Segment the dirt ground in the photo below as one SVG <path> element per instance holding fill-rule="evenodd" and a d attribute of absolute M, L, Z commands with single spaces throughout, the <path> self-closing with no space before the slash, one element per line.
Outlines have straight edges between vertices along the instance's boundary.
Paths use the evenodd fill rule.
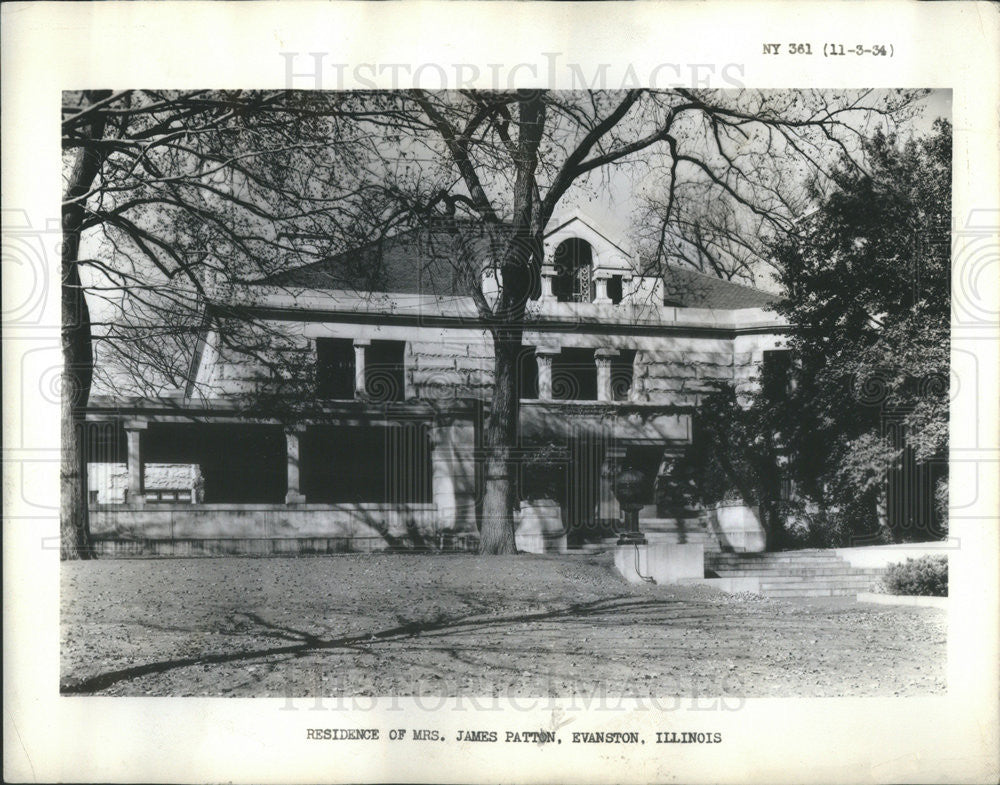
<path fill-rule="evenodd" d="M 945 690 L 946 615 L 938 609 L 864 605 L 849 599 L 781 600 L 731 597 L 702 587 L 628 586 L 615 571 L 609 555 L 481 558 L 470 555 L 390 555 L 386 554 L 286 559 L 222 558 L 79 562 L 62 563 L 61 689 L 64 694 L 279 697 L 352 695 L 531 696 L 605 695 L 702 697 L 889 696 L 940 693 Z"/>

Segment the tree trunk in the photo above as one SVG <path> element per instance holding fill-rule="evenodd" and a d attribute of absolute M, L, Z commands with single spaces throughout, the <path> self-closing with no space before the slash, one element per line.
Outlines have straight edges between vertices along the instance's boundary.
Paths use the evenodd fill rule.
<path fill-rule="evenodd" d="M 86 499 L 85 420 L 83 410 L 89 396 L 93 364 L 89 314 L 76 263 L 63 261 L 62 304 L 62 355 L 63 361 L 61 407 L 60 524 L 60 552 L 62 560 L 92 557 L 90 541 Z M 64 234 L 64 256 L 67 246 L 79 245 L 79 231 L 74 244 L 70 233 Z"/>
<path fill-rule="evenodd" d="M 85 210 L 83 202 L 73 200 L 89 192 L 100 169 L 101 159 L 98 150 L 83 146 L 79 150 L 68 175 L 62 214 L 61 281 L 61 348 L 63 361 L 61 407 L 60 528 L 60 555 L 63 560 L 92 558 L 93 553 L 90 541 L 86 497 L 86 458 L 84 449 L 85 419 L 84 412 L 89 396 L 93 372 L 93 355 L 90 318 L 79 270 L 78 257 Z M 98 112 L 89 125 L 89 139 L 99 139 L 104 132 L 105 120 Z M 110 91 L 94 91 L 88 95 L 92 101 L 98 101 L 110 95 Z"/>
<path fill-rule="evenodd" d="M 486 456 L 484 464 L 485 489 L 482 509 L 480 549 L 481 554 L 516 554 L 513 509 L 517 501 L 516 462 L 512 454 L 516 446 L 519 422 L 519 401 L 517 385 L 517 359 L 521 341 L 521 333 L 518 329 L 499 332 L 494 336 L 495 380 L 485 439 Z"/>
<path fill-rule="evenodd" d="M 513 197 L 513 237 L 507 248 L 501 269 L 502 290 L 494 314 L 502 323 L 493 329 L 495 364 L 495 379 L 485 442 L 485 490 L 482 510 L 480 554 L 516 554 L 513 511 L 517 500 L 517 464 L 512 454 L 518 443 L 519 423 L 519 396 L 517 372 L 526 302 L 531 289 L 532 271 L 540 265 L 540 238 L 545 219 L 533 197 L 536 186 L 534 177 L 538 161 L 538 150 L 545 119 L 545 104 L 538 91 L 521 91 L 518 105 L 518 138 L 515 156 L 516 174 Z"/>

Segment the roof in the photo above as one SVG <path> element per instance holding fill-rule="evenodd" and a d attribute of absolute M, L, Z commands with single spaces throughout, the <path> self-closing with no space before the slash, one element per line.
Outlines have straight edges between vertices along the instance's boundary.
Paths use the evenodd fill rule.
<path fill-rule="evenodd" d="M 489 234 L 482 222 L 462 221 L 448 225 L 442 224 L 405 231 L 330 258 L 271 275 L 254 283 L 267 285 L 309 289 L 335 289 L 352 291 L 445 296 L 467 296 L 470 291 L 463 278 L 473 271 L 461 262 L 465 258 L 481 259 L 484 268 L 499 249 L 492 248 Z M 664 276 L 666 303 L 675 306 L 724 310 L 746 308 L 761 308 L 780 299 L 777 295 L 690 269 L 671 266 Z"/>
<path fill-rule="evenodd" d="M 468 295 L 469 289 L 462 278 L 471 271 L 461 260 L 470 257 L 483 260 L 483 267 L 491 256 L 490 238 L 483 224 L 469 221 L 457 221 L 450 226 L 444 223 L 408 230 L 323 260 L 271 275 L 254 283 L 268 285 L 317 289 L 337 289 L 353 291 L 454 296 Z"/>
<path fill-rule="evenodd" d="M 690 269 L 671 266 L 664 276 L 666 303 L 682 307 L 703 308 L 722 310 L 749 308 L 761 308 L 781 300 L 778 295 L 746 285 L 726 280 Z"/>

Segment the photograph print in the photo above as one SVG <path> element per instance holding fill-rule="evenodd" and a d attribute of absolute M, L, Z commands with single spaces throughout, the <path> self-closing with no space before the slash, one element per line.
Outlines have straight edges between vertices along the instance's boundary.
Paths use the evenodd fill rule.
<path fill-rule="evenodd" d="M 942 696 L 947 688 L 949 334 L 952 159 L 950 90 L 680 89 L 584 91 L 79 90 L 63 92 L 60 692 L 63 696 L 199 696 L 309 698 L 380 696 L 768 698 Z"/>

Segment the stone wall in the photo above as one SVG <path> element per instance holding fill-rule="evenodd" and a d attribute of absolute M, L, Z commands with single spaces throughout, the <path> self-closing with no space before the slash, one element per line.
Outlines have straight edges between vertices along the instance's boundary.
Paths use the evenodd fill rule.
<path fill-rule="evenodd" d="M 734 356 L 729 341 L 706 340 L 703 347 L 684 349 L 641 350 L 637 353 L 634 365 L 632 400 L 662 404 L 692 406 L 697 404 L 700 394 L 710 391 L 714 382 L 734 380 Z"/>
<path fill-rule="evenodd" d="M 782 347 L 782 338 L 778 334 L 763 332 L 728 337 L 639 334 L 592 332 L 582 322 L 573 329 L 554 330 L 528 324 L 524 334 L 524 345 L 557 352 L 561 347 L 575 348 L 635 350 L 634 372 L 629 401 L 665 405 L 694 405 L 715 381 L 734 381 L 742 390 L 751 390 L 765 351 Z M 490 339 L 483 331 L 467 328 L 394 327 L 353 324 L 315 324 L 289 323 L 279 326 L 290 345 L 294 345 L 305 368 L 316 362 L 316 338 L 323 337 L 350 339 L 405 341 L 404 375 L 406 399 L 486 398 L 493 382 L 493 353 Z M 264 370 L 242 358 L 226 357 L 226 353 L 206 350 L 206 361 L 215 361 L 212 371 L 203 370 L 200 377 L 222 397 L 250 393 L 260 382 Z"/>
<path fill-rule="evenodd" d="M 463 342 L 443 340 L 439 341 L 407 341 L 406 366 L 405 370 L 408 396 L 431 400 L 441 400 L 458 397 L 470 398 L 484 398 L 494 382 L 492 346 L 484 342 Z"/>
<path fill-rule="evenodd" d="M 117 543 L 141 543 L 147 541 L 196 544 L 202 542 L 229 543 L 234 552 L 252 552 L 253 541 L 274 540 L 287 541 L 284 550 L 295 551 L 291 541 L 339 540 L 345 550 L 376 550 L 394 547 L 431 547 L 437 544 L 439 528 L 434 504 L 391 505 L 365 504 L 323 505 L 162 505 L 148 504 L 143 507 L 104 505 L 92 506 L 89 514 L 91 531 L 95 540 L 106 545 L 103 550 L 114 553 Z"/>

